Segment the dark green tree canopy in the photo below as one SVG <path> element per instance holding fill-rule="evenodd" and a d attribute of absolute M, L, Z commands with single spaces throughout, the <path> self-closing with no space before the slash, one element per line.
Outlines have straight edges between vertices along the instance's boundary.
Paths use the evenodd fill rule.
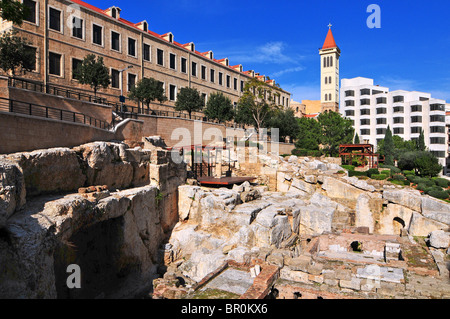
<path fill-rule="evenodd" d="M 224 122 L 232 120 L 234 116 L 233 104 L 229 98 L 225 96 L 220 92 L 216 93 L 212 93 L 209 97 L 206 107 L 204 111 L 205 116 L 211 119 L 216 119 L 220 122 Z"/>
<path fill-rule="evenodd" d="M 5 32 L 0 38 L 0 67 L 3 71 L 7 73 L 11 72 L 14 77 L 16 73 L 16 70 L 25 71 L 30 71 L 32 70 L 36 60 L 36 55 L 35 51 L 28 46 L 29 43 L 24 39 L 18 36 L 16 31 L 11 31 L 9 32 Z"/>
<path fill-rule="evenodd" d="M 314 119 L 310 118 L 303 117 L 296 120 L 298 121 L 299 127 L 298 133 L 296 137 L 297 139 L 295 145 L 297 149 L 315 150 L 319 150 L 320 145 L 321 143 L 322 129 L 318 121 Z"/>
<path fill-rule="evenodd" d="M 414 162 L 415 168 L 418 174 L 423 177 L 434 177 L 438 175 L 442 170 L 443 166 L 439 164 L 439 160 L 430 152 L 426 151 L 418 151 Z"/>
<path fill-rule="evenodd" d="M 135 101 L 140 102 L 147 105 L 148 110 L 151 102 L 157 100 L 161 103 L 167 100 L 163 87 L 163 83 L 153 78 L 144 78 L 139 81 L 136 85 L 132 87 L 128 95 L 129 98 Z"/>
<path fill-rule="evenodd" d="M 5 20 L 10 21 L 18 25 L 22 25 L 24 18 L 26 18 L 29 13 L 29 8 L 21 2 L 16 0 L 0 0 L 0 17 Z"/>
<path fill-rule="evenodd" d="M 351 120 L 342 117 L 339 113 L 335 112 L 327 111 L 328 112 L 321 113 L 318 117 L 318 121 L 320 126 L 322 130 L 322 134 L 321 141 L 325 151 L 332 156 L 337 156 L 339 153 L 339 148 L 340 144 L 351 144 L 353 140 L 354 130 Z"/>
<path fill-rule="evenodd" d="M 354 140 L 354 144 L 360 144 L 360 139 L 358 133 L 356 133 Z"/>
<path fill-rule="evenodd" d="M 201 96 L 198 90 L 194 88 L 185 87 L 180 89 L 180 91 L 177 97 L 177 100 L 175 104 L 175 109 L 178 111 L 187 111 L 189 115 L 190 119 L 192 112 L 202 111 L 204 104 L 204 100 Z"/>
<path fill-rule="evenodd" d="M 421 128 L 421 131 L 417 145 L 417 150 L 422 151 L 426 151 L 427 148 L 426 147 L 424 133 L 424 132 Z"/>
<path fill-rule="evenodd" d="M 273 129 L 279 129 L 279 137 L 281 142 L 285 141 L 286 137 L 296 138 L 298 134 L 300 126 L 295 116 L 294 110 L 287 108 L 289 109 L 279 109 L 274 111 L 271 117 L 267 121 L 268 127 L 273 133 Z"/>
<path fill-rule="evenodd" d="M 90 54 L 85 57 L 83 61 L 74 72 L 74 77 L 82 84 L 90 85 L 94 92 L 95 97 L 99 88 L 106 88 L 110 85 L 111 81 L 108 69 L 104 64 L 103 57 L 96 58 L 95 54 Z"/>
<path fill-rule="evenodd" d="M 406 152 L 411 152 L 417 150 L 417 146 L 415 140 L 406 141 L 401 137 L 397 135 L 392 136 L 392 137 L 394 148 L 393 154 L 394 158 L 394 159 L 399 160 L 402 154 Z M 380 141 L 379 141 L 377 145 L 377 152 L 381 155 L 386 155 L 385 150 L 385 141 L 384 139 Z"/>
<path fill-rule="evenodd" d="M 384 140 L 384 144 L 385 164 L 388 165 L 392 166 L 394 165 L 395 155 L 395 147 L 393 139 L 392 132 L 389 126 L 388 125 L 386 132 Z"/>

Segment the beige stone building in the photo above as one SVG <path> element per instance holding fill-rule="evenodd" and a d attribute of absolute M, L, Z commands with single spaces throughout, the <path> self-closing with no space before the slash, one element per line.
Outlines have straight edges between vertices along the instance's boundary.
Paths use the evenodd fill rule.
<path fill-rule="evenodd" d="M 6 31 L 13 28 L 19 31 L 19 35 L 26 38 L 36 51 L 36 63 L 34 71 L 26 74 L 24 78 L 84 91 L 93 94 L 89 86 L 79 84 L 74 78 L 74 70 L 88 53 L 103 57 L 105 65 L 109 68 L 112 79 L 110 87 L 98 93 L 114 102 L 118 102 L 121 94 L 126 96 L 133 85 L 144 77 L 152 77 L 163 82 L 168 101 L 164 105 L 156 104 L 151 107 L 154 109 L 170 109 L 174 106 L 179 90 L 184 87 L 197 88 L 207 101 L 211 93 L 220 91 L 230 98 L 233 103 L 237 103 L 243 91 L 245 81 L 253 77 L 257 77 L 279 93 L 278 104 L 288 108 L 290 100 L 290 93 L 276 87 L 275 82 L 252 70 L 246 72 L 241 64 L 234 65 L 226 58 L 215 58 L 213 51 L 198 52 L 193 42 L 182 44 L 175 41 L 175 36 L 171 32 L 161 35 L 151 31 L 148 21 L 130 22 L 122 17 L 127 13 L 115 6 L 102 10 L 82 1 L 50 0 L 22 0 L 30 9 L 31 14 L 20 27 L 5 21 L 0 22 L 0 31 Z M 127 105 L 133 102 L 126 100 Z"/>

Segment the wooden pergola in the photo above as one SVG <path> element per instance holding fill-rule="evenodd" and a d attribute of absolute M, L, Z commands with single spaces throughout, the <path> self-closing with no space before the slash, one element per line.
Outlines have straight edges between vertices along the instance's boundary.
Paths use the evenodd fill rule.
<path fill-rule="evenodd" d="M 363 159 L 367 159 L 367 161 L 369 168 L 377 168 L 380 161 L 380 155 L 374 152 L 374 146 L 371 144 L 344 144 L 339 146 L 339 155 L 342 159 L 343 164 L 349 163 L 351 164 L 354 157 L 362 157 Z M 365 168 L 365 160 L 363 165 Z"/>

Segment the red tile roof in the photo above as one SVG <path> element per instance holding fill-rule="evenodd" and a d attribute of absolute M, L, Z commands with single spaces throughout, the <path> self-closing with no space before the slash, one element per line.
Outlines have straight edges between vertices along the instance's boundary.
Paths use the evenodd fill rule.
<path fill-rule="evenodd" d="M 336 43 L 332 32 L 330 27 L 330 29 L 329 30 L 323 46 L 321 50 L 333 48 L 337 48 L 337 44 Z"/>

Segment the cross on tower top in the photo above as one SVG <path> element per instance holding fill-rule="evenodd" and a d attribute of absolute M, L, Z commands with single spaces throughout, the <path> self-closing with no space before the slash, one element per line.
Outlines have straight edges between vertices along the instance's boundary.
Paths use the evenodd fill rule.
<path fill-rule="evenodd" d="M 330 29 L 331 29 L 332 25 L 330 22 L 328 26 L 329 28 Z"/>

